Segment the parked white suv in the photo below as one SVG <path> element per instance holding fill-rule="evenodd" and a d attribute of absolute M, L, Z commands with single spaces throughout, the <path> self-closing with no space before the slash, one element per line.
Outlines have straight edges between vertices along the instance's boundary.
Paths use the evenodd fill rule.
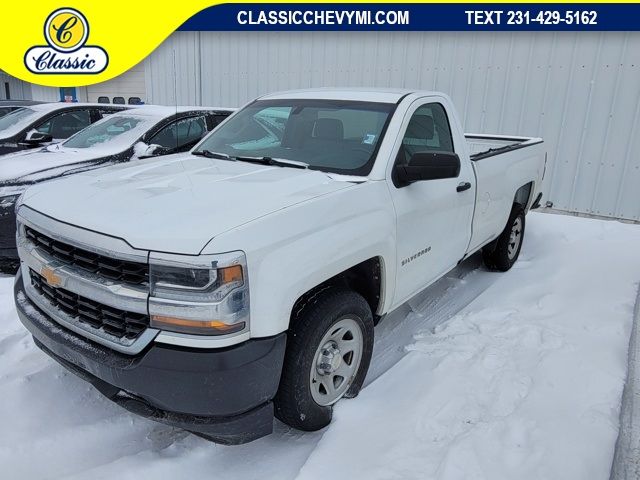
<path fill-rule="evenodd" d="M 371 360 L 375 323 L 480 248 L 489 267 L 507 271 L 519 256 L 527 211 L 538 203 L 546 159 L 541 139 L 464 134 L 450 99 L 441 93 L 413 91 L 315 90 L 280 93 L 261 97 L 230 117 L 188 153 L 88 172 L 28 189 L 18 207 L 18 241 L 21 267 L 14 292 L 20 317 L 42 349 L 124 407 L 159 421 L 183 427 L 220 442 L 243 443 L 272 432 L 273 412 L 281 421 L 302 430 L 316 430 L 330 423 L 333 405 L 340 399 L 357 395 Z"/>

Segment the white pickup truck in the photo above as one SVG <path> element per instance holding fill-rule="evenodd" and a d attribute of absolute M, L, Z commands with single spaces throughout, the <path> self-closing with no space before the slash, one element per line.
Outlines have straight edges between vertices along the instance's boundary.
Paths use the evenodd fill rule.
<path fill-rule="evenodd" d="M 450 99 L 442 93 L 416 91 L 320 89 L 273 94 L 258 98 L 230 117 L 190 152 L 87 172 L 29 188 L 17 204 L 18 244 L 21 266 L 14 289 L 19 317 L 43 351 L 94 385 L 102 393 L 129 410 L 224 443 L 244 443 L 272 432 L 273 416 L 300 430 L 317 430 L 330 423 L 333 405 L 343 397 L 355 397 L 362 385 L 371 359 L 375 324 L 473 253 L 481 249 L 488 268 L 507 271 L 518 258 L 525 227 L 525 213 L 539 204 L 546 159 L 541 139 L 465 134 Z"/>

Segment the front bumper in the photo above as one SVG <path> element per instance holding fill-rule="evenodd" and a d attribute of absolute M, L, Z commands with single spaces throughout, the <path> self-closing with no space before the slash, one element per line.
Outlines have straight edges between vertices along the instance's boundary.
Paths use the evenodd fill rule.
<path fill-rule="evenodd" d="M 105 396 L 132 412 L 154 420 L 191 431 L 220 443 L 237 444 L 249 442 L 272 432 L 273 410 L 272 400 L 278 387 L 286 343 L 286 333 L 263 339 L 253 339 L 231 347 L 216 349 L 197 349 L 151 344 L 139 354 L 133 356 L 120 353 L 90 341 L 62 327 L 41 311 L 27 296 L 24 290 L 22 275 L 18 273 L 14 289 L 17 310 L 21 321 L 33 336 L 38 347 L 68 369 L 89 382 Z"/>

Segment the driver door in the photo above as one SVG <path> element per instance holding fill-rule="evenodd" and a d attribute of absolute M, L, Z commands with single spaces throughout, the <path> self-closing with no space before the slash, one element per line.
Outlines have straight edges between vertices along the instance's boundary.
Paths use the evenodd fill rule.
<path fill-rule="evenodd" d="M 392 175 L 391 193 L 397 216 L 397 273 L 394 305 L 407 300 L 455 266 L 464 256 L 470 240 L 472 218 L 475 199 L 474 176 L 470 162 L 463 156 L 459 175 L 455 178 L 447 178 L 417 181 L 408 185 L 403 185 Z M 396 163 L 407 164 L 413 154 L 426 151 L 456 152 L 456 147 L 462 148 L 454 143 L 451 127 L 443 104 L 431 98 L 417 100 L 412 106 L 404 119 L 401 140 L 398 144 Z M 461 133 L 454 138 L 463 138 Z"/>

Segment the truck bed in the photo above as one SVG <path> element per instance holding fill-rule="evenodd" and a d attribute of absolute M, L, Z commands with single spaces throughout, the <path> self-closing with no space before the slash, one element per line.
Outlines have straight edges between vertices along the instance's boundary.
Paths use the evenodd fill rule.
<path fill-rule="evenodd" d="M 476 207 L 473 218 L 472 237 L 469 248 L 470 253 L 493 239 L 502 230 L 496 226 L 506 224 L 517 189 L 531 183 L 532 191 L 529 192 L 529 199 L 533 199 L 539 193 L 544 172 L 546 156 L 542 139 L 538 138 L 477 134 L 465 134 L 476 179 Z M 491 160 L 479 161 L 490 158 Z"/>
<path fill-rule="evenodd" d="M 469 148 L 470 157 L 472 161 L 476 161 L 525 147 L 538 144 L 543 142 L 542 138 L 528 137 L 518 137 L 498 135 L 476 134 L 464 134 Z"/>

